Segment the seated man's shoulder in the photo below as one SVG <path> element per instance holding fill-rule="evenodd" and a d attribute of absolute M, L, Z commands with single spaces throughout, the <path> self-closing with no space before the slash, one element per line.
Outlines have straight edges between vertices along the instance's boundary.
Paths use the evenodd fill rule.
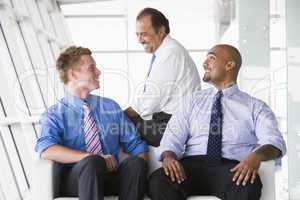
<path fill-rule="evenodd" d="M 53 105 L 49 106 L 46 110 L 42 115 L 55 115 L 62 112 L 63 108 L 63 105 L 60 100 L 59 102 Z"/>
<path fill-rule="evenodd" d="M 266 113 L 270 114 L 274 113 L 273 112 L 269 105 L 264 101 L 263 100 L 253 96 L 245 92 L 241 92 L 241 94 L 239 96 L 239 102 L 243 103 L 246 106 L 256 113 L 260 113 L 262 110 L 266 115 Z"/>
<path fill-rule="evenodd" d="M 45 123 L 54 122 L 52 121 L 56 122 L 58 118 L 59 120 L 61 117 L 61 113 L 64 111 L 60 108 L 62 108 L 60 104 L 58 103 L 55 104 L 49 107 L 42 113 L 40 117 L 40 121 L 42 124 Z"/>
<path fill-rule="evenodd" d="M 192 105 L 197 104 L 198 104 L 200 100 L 201 101 L 202 101 L 204 97 L 205 98 L 212 96 L 213 92 L 213 89 L 212 88 L 208 88 L 206 89 L 202 89 L 204 90 L 198 89 L 196 90 L 192 93 L 187 95 L 183 98 L 183 102 L 185 103 L 194 104 Z"/>
<path fill-rule="evenodd" d="M 191 97 L 191 98 L 196 99 L 202 98 L 214 95 L 213 90 L 213 88 L 208 88 L 204 89 L 199 89 L 195 90 Z"/>
<path fill-rule="evenodd" d="M 247 103 L 251 103 L 253 105 L 259 105 L 257 106 L 267 105 L 264 101 L 254 96 L 253 96 L 246 92 L 242 91 L 240 91 L 240 98 L 241 98 Z"/>

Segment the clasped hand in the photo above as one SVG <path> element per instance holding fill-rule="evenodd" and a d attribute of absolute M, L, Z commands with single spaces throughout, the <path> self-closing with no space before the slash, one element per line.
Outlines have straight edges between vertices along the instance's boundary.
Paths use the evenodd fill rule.
<path fill-rule="evenodd" d="M 105 160 L 108 171 L 116 171 L 117 169 L 118 164 L 116 160 L 113 155 L 109 155 L 110 154 L 106 155 L 101 155 L 101 158 L 102 156 Z"/>

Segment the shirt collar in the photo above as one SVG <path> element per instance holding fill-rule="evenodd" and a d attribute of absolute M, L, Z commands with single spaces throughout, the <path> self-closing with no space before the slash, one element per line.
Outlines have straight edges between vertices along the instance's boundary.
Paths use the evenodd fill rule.
<path fill-rule="evenodd" d="M 91 95 L 89 94 L 87 98 L 84 100 L 83 100 L 77 96 L 75 96 L 71 94 L 67 91 L 65 91 L 64 98 L 66 103 L 76 108 L 82 108 L 83 106 L 84 101 L 88 103 L 90 105 L 91 103 L 90 98 L 91 100 Z"/>
<path fill-rule="evenodd" d="M 168 34 L 163 40 L 161 44 L 160 45 L 153 54 L 156 56 L 160 54 L 163 50 L 167 43 L 172 39 L 170 35 Z"/>
<path fill-rule="evenodd" d="M 223 96 L 228 97 L 232 95 L 238 91 L 239 91 L 238 85 L 236 84 L 234 84 L 222 90 Z M 214 87 L 213 86 L 214 90 L 214 94 L 216 94 L 218 92 L 218 88 Z"/>

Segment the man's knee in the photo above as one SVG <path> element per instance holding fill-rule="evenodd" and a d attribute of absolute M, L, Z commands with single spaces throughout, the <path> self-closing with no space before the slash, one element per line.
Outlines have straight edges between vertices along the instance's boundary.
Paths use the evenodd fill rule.
<path fill-rule="evenodd" d="M 82 171 L 88 172 L 91 173 L 102 173 L 106 171 L 106 164 L 105 160 L 101 156 L 95 155 L 90 155 L 92 156 L 88 156 L 80 161 L 80 165 L 82 165 Z"/>
<path fill-rule="evenodd" d="M 156 193 L 158 192 L 163 188 L 161 184 L 165 181 L 166 177 L 162 168 L 160 168 L 158 169 L 152 173 L 150 177 L 149 178 L 149 192 L 151 193 L 155 192 Z"/>
<path fill-rule="evenodd" d="M 131 171 L 135 173 L 139 172 L 146 173 L 147 171 L 147 162 L 143 159 L 137 156 L 131 156 L 129 157 L 123 161 L 122 165 L 126 167 L 129 171 Z"/>
<path fill-rule="evenodd" d="M 244 200 L 242 199 L 253 200 L 259 200 L 261 196 L 262 186 L 262 184 L 259 176 L 257 176 L 254 183 L 252 183 L 248 182 L 245 186 L 241 185 L 241 184 L 237 186 L 236 183 L 232 183 L 232 188 L 228 194 L 227 192 L 228 199 L 239 199 Z"/>

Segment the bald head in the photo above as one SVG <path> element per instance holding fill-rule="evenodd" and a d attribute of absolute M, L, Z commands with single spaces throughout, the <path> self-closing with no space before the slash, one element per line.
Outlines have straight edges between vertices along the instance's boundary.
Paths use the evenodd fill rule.
<path fill-rule="evenodd" d="M 231 61 L 235 63 L 235 71 L 237 74 L 242 64 L 242 57 L 238 49 L 233 46 L 226 44 L 221 44 L 214 46 L 213 49 L 215 48 L 219 48 L 222 52 L 229 63 Z"/>
<path fill-rule="evenodd" d="M 203 77 L 203 81 L 212 83 L 220 89 L 224 88 L 229 85 L 236 82 L 239 70 L 241 66 L 242 60 L 241 56 L 238 50 L 234 47 L 230 45 L 224 44 L 219 44 L 210 49 L 207 55 L 207 57 L 203 64 L 203 65 L 205 72 Z"/>

